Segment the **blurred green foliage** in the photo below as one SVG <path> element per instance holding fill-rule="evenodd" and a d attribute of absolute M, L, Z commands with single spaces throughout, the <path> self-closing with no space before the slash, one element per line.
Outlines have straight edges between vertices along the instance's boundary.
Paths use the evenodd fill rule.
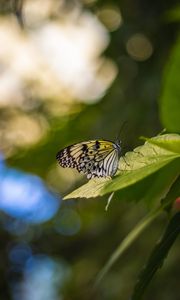
<path fill-rule="evenodd" d="M 162 122 L 165 128 L 170 131 L 179 133 L 180 131 L 179 111 L 180 107 L 180 92 L 179 81 L 180 57 L 180 38 L 178 38 L 176 42 L 175 46 L 165 70 L 163 86 L 162 93 L 160 101 L 160 111 Z"/>

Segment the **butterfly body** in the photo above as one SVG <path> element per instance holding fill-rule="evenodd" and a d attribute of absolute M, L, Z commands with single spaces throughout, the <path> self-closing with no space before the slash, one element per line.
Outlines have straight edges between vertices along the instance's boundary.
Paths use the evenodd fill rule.
<path fill-rule="evenodd" d="M 115 143 L 110 141 L 104 140 L 91 140 L 88 141 L 71 145 L 61 150 L 57 153 L 56 157 L 60 165 L 65 168 L 65 167 L 74 168 L 83 173 L 86 174 L 88 179 L 96 177 L 109 177 L 113 176 L 116 172 L 118 167 L 118 163 L 121 149 L 119 141 Z"/>

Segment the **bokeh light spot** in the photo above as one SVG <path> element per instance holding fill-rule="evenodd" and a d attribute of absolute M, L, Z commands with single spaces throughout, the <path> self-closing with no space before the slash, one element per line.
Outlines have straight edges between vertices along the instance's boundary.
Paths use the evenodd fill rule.
<path fill-rule="evenodd" d="M 8 168 L 1 162 L 0 167 L 0 209 L 9 215 L 13 217 L 18 218 L 25 221 L 29 223 L 39 223 L 44 222 L 52 218 L 57 211 L 60 204 L 60 200 L 52 193 L 48 190 L 42 180 L 38 176 L 34 176 L 14 169 Z"/>
<path fill-rule="evenodd" d="M 57 300 L 62 299 L 61 290 L 65 282 L 71 274 L 69 266 L 63 261 L 57 261 L 50 257 L 46 255 L 41 254 L 37 254 L 29 257 L 25 263 L 23 273 L 23 280 L 20 282 L 18 282 L 12 286 L 13 299 L 17 300 L 21 299 L 26 300 Z"/>
<path fill-rule="evenodd" d="M 32 252 L 30 247 L 26 244 L 24 243 L 20 243 L 15 245 L 10 249 L 9 254 L 9 259 L 11 262 L 12 263 L 18 265 L 24 265 L 28 258 L 32 256 Z"/>
<path fill-rule="evenodd" d="M 144 61 L 146 60 L 152 55 L 153 51 L 153 47 L 150 41 L 145 35 L 139 33 L 132 35 L 128 40 L 126 46 L 127 51 L 130 56 L 134 59 L 138 61 Z"/>
<path fill-rule="evenodd" d="M 61 213 L 58 219 L 56 219 L 55 224 L 55 230 L 63 235 L 72 236 L 70 235 L 75 235 L 80 229 L 81 225 L 81 221 L 79 216 L 77 212 L 70 208 L 63 208 L 65 209 L 61 209 Z"/>
<path fill-rule="evenodd" d="M 106 27 L 109 31 L 113 31 L 119 28 L 122 23 L 122 18 L 121 13 L 118 7 L 114 6 L 105 6 L 101 8 L 101 9 L 97 11 L 97 15 L 100 20 Z"/>

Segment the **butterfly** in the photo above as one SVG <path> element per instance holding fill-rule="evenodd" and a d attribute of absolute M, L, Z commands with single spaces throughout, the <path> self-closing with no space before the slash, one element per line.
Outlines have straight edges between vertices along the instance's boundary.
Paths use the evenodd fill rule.
<path fill-rule="evenodd" d="M 61 150 L 57 153 L 56 158 L 61 166 L 65 168 L 74 168 L 78 170 L 78 172 L 86 174 L 87 178 L 89 179 L 97 177 L 112 177 L 116 172 L 118 168 L 118 164 L 121 150 L 120 141 L 114 142 L 106 140 L 91 140 L 88 141 L 71 145 Z"/>

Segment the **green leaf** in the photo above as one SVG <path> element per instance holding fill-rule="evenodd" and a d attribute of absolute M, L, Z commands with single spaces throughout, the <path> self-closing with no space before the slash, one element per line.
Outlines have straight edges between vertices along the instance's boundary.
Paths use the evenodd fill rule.
<path fill-rule="evenodd" d="M 167 134 L 169 135 L 164 135 L 162 139 L 153 139 L 145 138 L 145 140 L 152 144 L 156 145 L 167 150 L 180 154 L 180 139 L 178 134 L 170 134 L 172 135 Z M 168 142 L 166 140 L 167 138 Z"/>
<path fill-rule="evenodd" d="M 154 203 L 158 204 L 158 200 L 164 199 L 169 191 L 173 183 L 175 182 L 179 175 L 180 170 L 180 166 L 176 159 L 169 164 L 164 167 L 160 170 L 151 176 L 151 182 L 149 179 L 149 186 L 143 193 L 143 195 L 139 195 L 139 200 L 141 199 L 145 202 L 151 207 Z M 142 190 L 142 186 L 141 188 L 140 191 Z M 142 181 L 141 183 L 141 187 L 142 185 Z"/>
<path fill-rule="evenodd" d="M 140 221 L 122 241 L 113 253 L 107 262 L 97 276 L 94 287 L 96 288 L 100 283 L 104 277 L 109 271 L 112 266 L 119 258 L 131 245 L 146 228 L 146 227 L 150 225 L 153 220 L 162 213 L 162 209 L 158 209 L 157 211 L 152 213 L 148 215 Z"/>
<path fill-rule="evenodd" d="M 119 166 L 121 170 L 113 179 L 101 179 L 91 180 L 86 184 L 67 195 L 64 199 L 77 198 L 88 198 L 100 196 L 113 192 L 118 191 L 125 191 L 126 193 L 127 188 L 135 186 L 144 180 L 149 176 L 151 181 L 153 179 L 150 176 L 157 173 L 160 178 L 161 174 L 167 180 L 169 185 L 174 182 L 179 173 L 180 167 L 180 155 L 178 151 L 180 148 L 180 136 L 177 134 L 166 134 L 148 139 L 143 146 L 138 147 L 131 152 L 126 153 L 125 157 L 120 159 Z M 171 172 L 168 171 L 168 166 L 171 167 Z M 174 163 L 172 168 L 171 163 Z M 143 192 L 144 190 L 143 186 L 142 188 Z M 130 190 L 128 188 L 128 193 Z"/>
<path fill-rule="evenodd" d="M 170 221 L 164 234 L 161 240 L 155 247 L 150 256 L 147 264 L 140 274 L 139 277 L 138 281 L 134 289 L 134 291 L 131 299 L 134 300 L 138 300 L 142 299 L 142 297 L 146 288 L 157 271 L 158 269 L 162 267 L 163 263 L 169 252 L 177 237 L 180 232 L 180 212 L 179 212 L 174 215 Z"/>
<path fill-rule="evenodd" d="M 175 46 L 173 50 L 169 61 L 165 69 L 162 93 L 160 100 L 160 115 L 163 126 L 169 131 L 179 133 L 180 131 L 180 123 L 179 119 L 180 105 L 180 86 L 179 82 L 180 70 L 180 37 L 177 41 Z"/>

